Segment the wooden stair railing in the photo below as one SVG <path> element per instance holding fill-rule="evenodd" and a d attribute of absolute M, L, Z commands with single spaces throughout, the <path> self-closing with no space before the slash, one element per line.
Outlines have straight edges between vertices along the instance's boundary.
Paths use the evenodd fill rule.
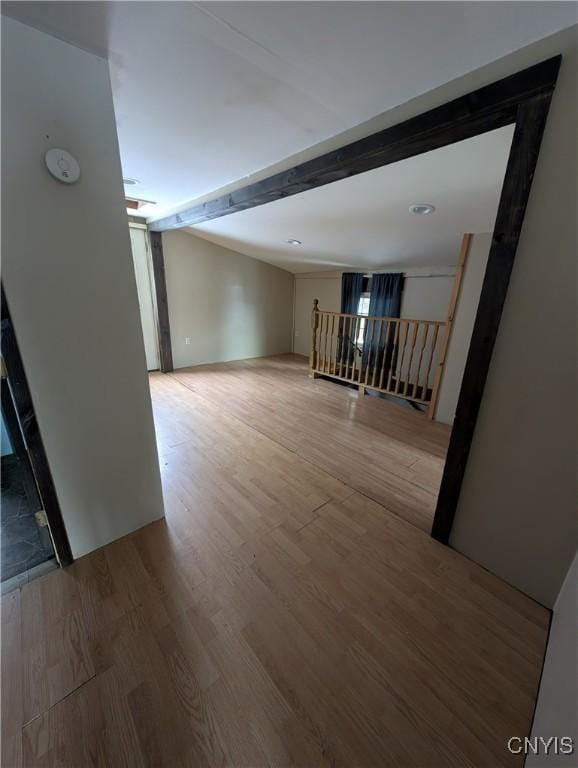
<path fill-rule="evenodd" d="M 328 377 L 356 385 L 361 392 L 370 389 L 428 406 L 432 403 L 432 397 L 446 323 L 442 321 L 370 316 L 332 312 L 320 310 L 315 299 L 312 315 L 312 343 L 310 361 L 310 375 Z M 362 320 L 365 320 L 361 343 L 359 340 Z"/>
<path fill-rule="evenodd" d="M 319 309 L 318 300 L 314 299 L 312 318 L 312 342 L 310 360 L 310 373 L 311 377 L 326 376 L 356 385 L 362 393 L 367 388 L 427 406 L 427 417 L 433 420 L 444 371 L 465 268 L 473 236 L 466 232 L 462 239 L 446 321 L 420 320 L 392 317 L 379 317 L 323 311 Z M 358 342 L 363 319 L 362 344 Z"/>

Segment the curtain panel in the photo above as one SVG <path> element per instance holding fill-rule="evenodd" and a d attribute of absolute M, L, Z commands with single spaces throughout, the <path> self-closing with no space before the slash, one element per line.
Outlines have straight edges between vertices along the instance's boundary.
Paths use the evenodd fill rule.
<path fill-rule="evenodd" d="M 341 312 L 348 314 L 356 314 L 358 310 L 359 302 L 363 288 L 363 282 L 364 278 L 363 273 L 343 273 L 342 277 L 341 292 Z M 340 363 L 352 363 L 355 353 L 355 339 L 351 339 L 349 334 L 352 325 L 349 319 L 345 318 L 340 318 L 338 331 L 337 360 Z"/>
<path fill-rule="evenodd" d="M 369 316 L 382 317 L 400 317 L 401 301 L 404 282 L 404 274 L 396 273 L 385 273 L 383 274 L 374 274 L 372 278 L 369 311 Z M 383 362 L 386 375 L 392 364 L 396 364 L 393 358 L 394 347 L 393 343 L 394 329 L 388 332 L 389 324 L 384 322 L 381 327 L 381 333 L 371 333 L 374 329 L 371 323 L 366 323 L 362 365 L 364 369 L 369 362 L 373 371 L 376 366 L 380 372 Z M 386 348 L 386 340 L 390 336 L 388 343 Z"/>

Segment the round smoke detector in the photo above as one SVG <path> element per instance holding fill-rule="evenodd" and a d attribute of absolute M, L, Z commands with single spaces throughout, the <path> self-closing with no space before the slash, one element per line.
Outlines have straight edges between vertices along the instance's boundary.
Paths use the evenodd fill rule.
<path fill-rule="evenodd" d="M 48 149 L 45 155 L 46 166 L 53 177 L 62 182 L 68 184 L 76 182 L 80 177 L 80 167 L 78 161 L 68 152 L 59 148 Z"/>

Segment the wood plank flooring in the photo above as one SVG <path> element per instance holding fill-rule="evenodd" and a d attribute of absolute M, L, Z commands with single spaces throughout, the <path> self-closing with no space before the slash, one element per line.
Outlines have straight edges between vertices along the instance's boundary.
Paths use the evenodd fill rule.
<path fill-rule="evenodd" d="M 380 398 L 359 395 L 356 389 L 347 388 L 325 379 L 308 379 L 305 357 L 285 355 L 277 358 L 257 359 L 178 370 L 173 376 L 200 397 L 225 409 L 244 423 L 381 504 L 416 525 L 430 533 L 450 432 L 450 427 L 427 420 L 424 414 Z"/>
<path fill-rule="evenodd" d="M 308 379 L 300 360 L 277 358 L 151 377 L 167 517 L 3 597 L 2 604 L 2 766 L 108 766 L 202 766 L 331 768 L 377 766 L 492 768 L 522 763 L 505 749 L 508 737 L 528 733 L 550 618 L 546 610 L 402 518 L 403 503 L 393 513 L 369 496 L 393 488 L 388 504 L 402 496 L 404 485 L 390 479 L 360 488 L 347 482 L 358 473 L 330 463 L 334 447 L 344 457 L 349 441 L 381 443 L 377 434 L 386 424 L 396 448 L 389 453 L 392 464 L 398 449 L 408 474 L 395 477 L 432 494 L 446 438 L 431 425 L 420 434 L 413 414 L 379 401 L 362 402 L 338 385 Z M 418 510 L 418 491 L 408 508 Z M 367 474 L 379 477 L 376 466 Z"/>

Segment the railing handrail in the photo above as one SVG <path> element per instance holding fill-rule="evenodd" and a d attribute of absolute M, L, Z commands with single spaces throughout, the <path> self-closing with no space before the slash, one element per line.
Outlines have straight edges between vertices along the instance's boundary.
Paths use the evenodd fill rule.
<path fill-rule="evenodd" d="M 320 310 L 318 298 L 313 299 L 313 310 L 311 319 L 312 341 L 310 360 L 310 376 L 325 376 L 356 385 L 362 393 L 368 388 L 428 405 L 427 417 L 433 420 L 445 366 L 453 323 L 466 261 L 472 240 L 472 233 L 465 233 L 462 239 L 455 277 L 445 321 L 356 314 Z M 369 338 L 368 351 L 359 349 L 356 338 L 363 332 L 363 346 Z M 430 387 L 431 373 L 435 364 L 434 378 Z M 421 375 L 423 362 L 425 366 L 425 377 Z M 405 360 L 409 340 L 409 356 Z M 351 357 L 352 335 L 354 351 Z M 377 345 L 375 330 L 377 325 Z M 363 329 L 361 321 L 364 317 Z"/>
<path fill-rule="evenodd" d="M 437 394 L 437 385 L 431 379 L 432 367 L 436 365 L 436 383 L 439 378 L 437 371 L 439 367 L 438 356 L 443 331 L 447 329 L 447 321 L 408 318 L 328 311 L 319 309 L 319 301 L 315 299 L 311 318 L 312 338 L 310 369 L 312 376 L 325 376 L 356 385 L 363 392 L 367 388 L 425 405 L 431 410 Z M 363 333 L 363 342 L 358 344 L 358 336 Z"/>
<path fill-rule="evenodd" d="M 446 321 L 413 318 L 384 316 L 373 316 L 357 313 L 346 313 L 316 309 L 315 308 L 314 312 L 318 314 L 330 315 L 343 317 L 385 320 L 389 322 L 427 323 L 433 325 L 445 326 Z"/>

